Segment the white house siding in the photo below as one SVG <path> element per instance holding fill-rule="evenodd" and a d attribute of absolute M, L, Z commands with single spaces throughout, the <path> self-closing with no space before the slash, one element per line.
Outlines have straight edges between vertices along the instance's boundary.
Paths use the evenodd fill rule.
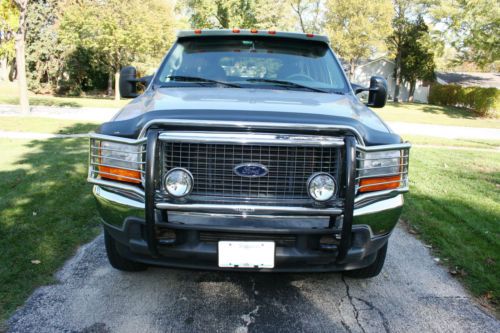
<path fill-rule="evenodd" d="M 382 76 L 387 80 L 388 86 L 388 97 L 391 101 L 394 97 L 395 83 L 393 76 L 395 65 L 392 61 L 384 58 L 380 58 L 359 66 L 355 70 L 352 82 L 364 86 L 369 86 L 370 78 L 373 76 Z M 414 97 L 414 102 L 427 103 L 428 101 L 429 87 L 424 87 L 421 81 L 417 81 L 417 85 L 415 90 Z M 401 101 L 408 101 L 409 95 L 409 84 L 405 85 L 401 85 L 399 97 Z"/>

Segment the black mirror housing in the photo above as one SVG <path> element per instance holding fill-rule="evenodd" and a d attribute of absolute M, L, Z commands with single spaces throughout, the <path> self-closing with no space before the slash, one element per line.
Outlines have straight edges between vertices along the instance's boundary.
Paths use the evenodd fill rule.
<path fill-rule="evenodd" d="M 385 106 L 387 99 L 387 81 L 383 77 L 377 76 L 373 76 L 370 80 L 369 94 L 367 106 L 377 108 L 381 108 Z"/>
<path fill-rule="evenodd" d="M 134 98 L 138 96 L 137 89 L 137 72 L 135 67 L 131 66 L 123 67 L 120 73 L 119 88 L 121 97 L 126 98 Z"/>

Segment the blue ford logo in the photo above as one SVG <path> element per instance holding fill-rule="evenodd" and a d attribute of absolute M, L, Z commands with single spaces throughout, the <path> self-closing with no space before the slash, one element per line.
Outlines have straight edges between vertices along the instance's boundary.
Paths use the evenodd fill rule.
<path fill-rule="evenodd" d="M 235 174 L 242 177 L 262 177 L 268 174 L 268 170 L 264 165 L 257 163 L 244 163 L 236 166 L 233 168 Z"/>

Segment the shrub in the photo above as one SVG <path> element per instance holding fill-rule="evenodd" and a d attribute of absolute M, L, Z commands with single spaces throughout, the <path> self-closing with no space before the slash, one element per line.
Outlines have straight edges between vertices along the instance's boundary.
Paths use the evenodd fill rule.
<path fill-rule="evenodd" d="M 500 106 L 500 91 L 496 88 L 468 87 L 463 87 L 459 85 L 449 85 L 433 84 L 430 90 L 428 99 L 430 104 L 446 106 L 453 106 L 466 108 L 471 110 L 479 116 L 490 116 L 497 117 Z"/>

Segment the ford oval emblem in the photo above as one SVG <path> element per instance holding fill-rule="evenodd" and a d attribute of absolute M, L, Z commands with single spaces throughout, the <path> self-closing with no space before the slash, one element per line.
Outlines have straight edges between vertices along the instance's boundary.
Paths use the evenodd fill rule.
<path fill-rule="evenodd" d="M 249 178 L 258 177 L 262 177 L 267 175 L 268 174 L 268 170 L 264 165 L 257 163 L 245 163 L 237 165 L 236 165 L 233 170 L 236 175 L 243 177 L 251 177 Z"/>

